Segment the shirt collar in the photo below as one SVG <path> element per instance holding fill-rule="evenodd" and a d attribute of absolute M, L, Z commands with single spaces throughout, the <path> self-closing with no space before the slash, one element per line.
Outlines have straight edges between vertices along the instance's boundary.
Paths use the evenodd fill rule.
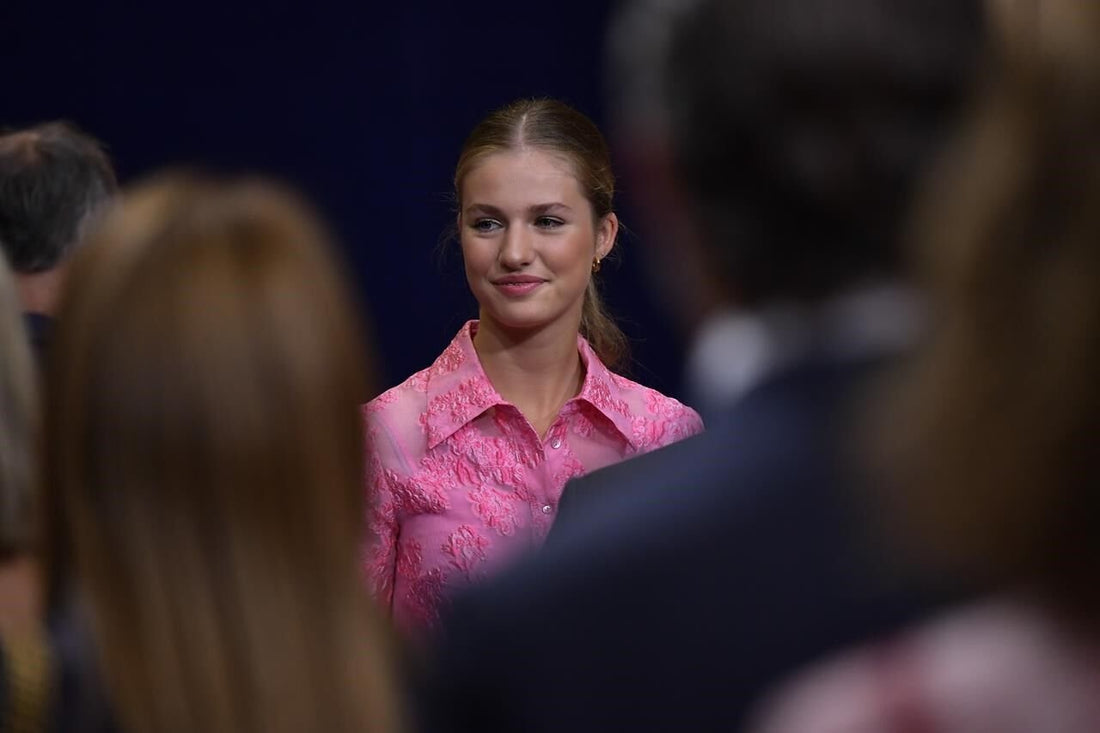
<path fill-rule="evenodd" d="M 428 369 L 426 389 L 427 408 L 420 420 L 426 431 L 428 448 L 431 449 L 448 438 L 460 428 L 494 406 L 501 404 L 507 404 L 491 384 L 482 367 L 473 345 L 472 338 L 478 322 L 472 319 L 462 327 L 449 345 Z"/>
<path fill-rule="evenodd" d="M 693 393 L 693 402 L 708 413 L 730 404 L 787 367 L 813 356 L 830 360 L 858 359 L 899 353 L 912 346 L 921 331 L 923 311 L 919 297 L 909 289 L 893 283 L 879 282 L 851 289 L 813 307 L 790 302 L 776 302 L 753 311 L 726 311 L 711 318 L 699 329 L 687 361 L 687 374 Z"/>
<path fill-rule="evenodd" d="M 493 387 L 483 369 L 472 342 L 479 321 L 471 320 L 462 327 L 449 345 L 427 370 L 426 391 L 427 407 L 420 420 L 426 431 L 429 451 L 489 409 L 499 405 L 509 405 Z M 634 438 L 631 412 L 618 377 L 605 366 L 585 339 L 578 335 L 578 350 L 586 371 L 580 394 L 574 399 L 586 402 L 606 418 L 632 447 L 639 448 Z"/>
<path fill-rule="evenodd" d="M 578 334 L 578 348 L 587 373 L 580 392 L 576 399 L 585 401 L 610 421 L 626 441 L 637 451 L 641 446 L 634 436 L 632 411 L 627 400 L 622 378 L 610 371 L 602 362 L 586 340 Z"/>

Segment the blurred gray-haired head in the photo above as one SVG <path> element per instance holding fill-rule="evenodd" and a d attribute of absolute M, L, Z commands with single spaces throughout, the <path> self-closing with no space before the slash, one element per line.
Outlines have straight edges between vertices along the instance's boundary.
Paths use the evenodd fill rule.
<path fill-rule="evenodd" d="M 115 173 L 100 143 L 71 123 L 51 122 L 0 135 L 0 244 L 13 270 L 21 274 L 44 272 L 57 266 L 83 238 L 92 220 L 115 193 L 117 186 Z"/>

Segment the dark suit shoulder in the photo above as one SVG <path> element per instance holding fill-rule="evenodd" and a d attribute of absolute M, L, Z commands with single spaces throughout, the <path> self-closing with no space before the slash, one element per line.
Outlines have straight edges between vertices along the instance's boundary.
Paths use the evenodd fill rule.
<path fill-rule="evenodd" d="M 748 494 L 760 489 L 756 476 L 767 477 L 768 484 L 788 480 L 804 466 L 829 460 L 837 441 L 846 439 L 845 426 L 854 388 L 868 367 L 814 364 L 783 374 L 756 389 L 729 411 L 713 419 L 706 432 L 662 449 L 621 462 L 571 481 L 564 490 L 548 545 L 557 545 L 565 536 L 599 533 L 609 520 L 619 524 L 629 517 L 644 523 L 647 513 L 659 518 L 671 502 L 697 501 L 701 495 L 713 492 Z"/>
<path fill-rule="evenodd" d="M 457 600 L 440 645 L 441 698 L 448 729 L 600 730 L 605 729 L 710 729 L 735 727 L 748 704 L 771 681 L 806 660 L 898 622 L 925 608 L 907 589 L 894 587 L 861 540 L 861 519 L 836 450 L 841 413 L 845 412 L 855 374 L 823 370 L 806 370 L 757 391 L 699 437 L 594 474 L 573 487 L 614 483 L 616 488 L 578 506 L 575 522 L 526 562 Z"/>

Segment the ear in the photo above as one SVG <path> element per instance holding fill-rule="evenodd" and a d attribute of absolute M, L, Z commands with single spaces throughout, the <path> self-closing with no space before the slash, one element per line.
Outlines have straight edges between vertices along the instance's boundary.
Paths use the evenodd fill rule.
<path fill-rule="evenodd" d="M 599 260 L 605 258 L 612 250 L 616 244 L 619 225 L 616 213 L 612 212 L 601 219 L 598 225 L 596 236 L 596 256 Z"/>

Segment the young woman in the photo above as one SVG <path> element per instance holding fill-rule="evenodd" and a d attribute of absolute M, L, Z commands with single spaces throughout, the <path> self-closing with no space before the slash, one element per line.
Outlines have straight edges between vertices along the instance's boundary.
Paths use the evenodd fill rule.
<path fill-rule="evenodd" d="M 515 555 L 539 545 L 551 526 L 563 488 L 568 479 L 701 432 L 702 423 L 693 409 L 611 372 L 625 355 L 625 338 L 602 307 L 593 277 L 615 245 L 619 222 L 612 208 L 614 180 L 604 139 L 588 117 L 554 100 L 522 100 L 492 113 L 475 128 L 461 152 L 455 175 L 457 223 L 468 283 L 479 305 L 479 319 L 465 324 L 434 364 L 369 403 L 364 410 L 371 445 L 367 466 L 367 490 L 376 494 L 370 522 L 377 541 L 368 548 L 367 567 L 373 590 L 403 631 L 416 632 L 433 625 L 448 585 L 478 580 Z"/>
<path fill-rule="evenodd" d="M 45 477 L 52 598 L 86 624 L 108 699 L 124 731 L 392 731 L 397 717 L 385 635 L 362 585 L 358 560 L 362 539 L 362 429 L 357 406 L 367 396 L 359 328 L 323 231 L 295 196 L 258 181 L 229 184 L 166 178 L 134 190 L 110 213 L 74 263 L 49 366 Z"/>

